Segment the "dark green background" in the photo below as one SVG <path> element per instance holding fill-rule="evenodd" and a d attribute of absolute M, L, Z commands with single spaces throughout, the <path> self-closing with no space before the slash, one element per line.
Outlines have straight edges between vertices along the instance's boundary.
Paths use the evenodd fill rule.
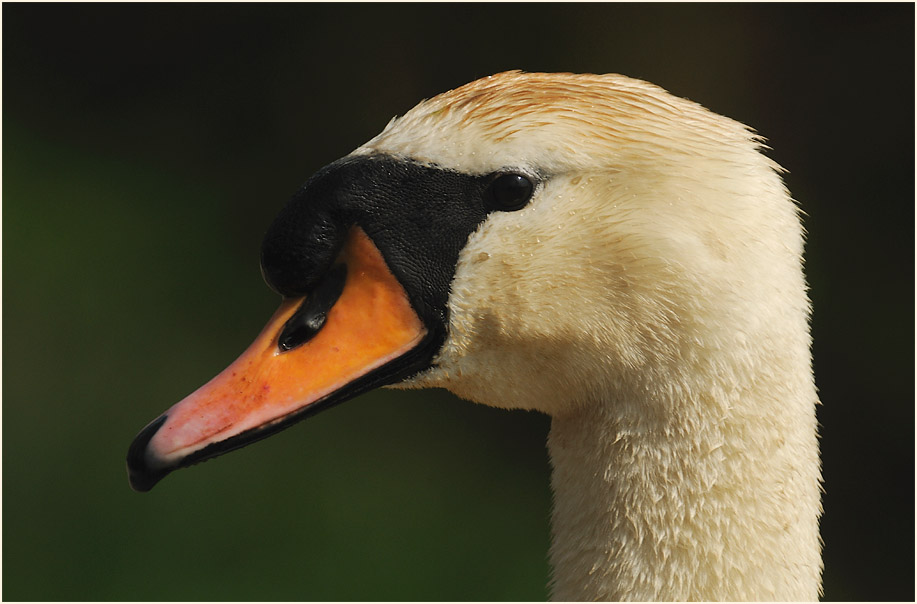
<path fill-rule="evenodd" d="M 145 423 L 216 373 L 247 345 L 279 302 L 260 280 L 259 240 L 277 209 L 315 169 L 347 153 L 423 98 L 499 70 L 618 72 L 648 80 L 752 126 L 769 139 L 772 157 L 788 169 L 786 181 L 808 216 L 808 270 L 814 304 L 815 369 L 820 390 L 825 489 L 825 588 L 827 599 L 914 599 L 914 5 L 207 5 L 3 5 L 3 598 L 9 600 L 314 599 L 542 599 L 547 595 L 550 490 L 545 442 L 548 418 L 472 405 L 438 392 L 379 392 L 344 404 L 253 447 L 171 476 L 148 495 L 129 491 L 123 461 L 130 440 Z"/>

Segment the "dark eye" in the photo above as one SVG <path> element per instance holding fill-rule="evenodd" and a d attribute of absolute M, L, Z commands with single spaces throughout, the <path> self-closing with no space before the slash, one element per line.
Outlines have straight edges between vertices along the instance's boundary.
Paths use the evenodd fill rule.
<path fill-rule="evenodd" d="M 495 177 L 490 183 L 485 192 L 485 199 L 491 208 L 502 211 L 512 211 L 519 210 L 527 204 L 534 191 L 534 184 L 528 177 L 515 173 L 503 173 Z"/>

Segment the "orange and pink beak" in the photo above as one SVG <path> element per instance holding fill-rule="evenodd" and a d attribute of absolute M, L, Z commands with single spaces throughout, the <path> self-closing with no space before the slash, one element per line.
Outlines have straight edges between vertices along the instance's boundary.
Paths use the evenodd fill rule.
<path fill-rule="evenodd" d="M 353 227 L 326 281 L 306 298 L 286 299 L 250 347 L 231 365 L 205 385 L 175 405 L 141 431 L 132 444 L 128 456 L 128 471 L 132 488 L 146 492 L 169 472 L 245 445 L 265 437 L 318 410 L 386 383 L 397 381 L 423 367 L 415 359 L 429 341 L 427 328 L 414 310 L 405 291 L 370 238 L 359 227 Z M 427 352 L 419 355 L 425 364 L 431 355 Z"/>
<path fill-rule="evenodd" d="M 382 155 L 349 155 L 317 171 L 281 210 L 268 229 L 261 246 L 261 270 L 267 284 L 284 297 L 284 302 L 252 345 L 227 369 L 145 427 L 129 447 L 127 462 L 130 485 L 139 492 L 149 490 L 169 472 L 244 446 L 274 433 L 322 409 L 384 385 L 396 383 L 431 368 L 448 332 L 451 288 L 459 258 L 468 238 L 492 212 L 516 211 L 532 195 L 534 177 L 513 173 L 469 174 L 408 158 Z"/>

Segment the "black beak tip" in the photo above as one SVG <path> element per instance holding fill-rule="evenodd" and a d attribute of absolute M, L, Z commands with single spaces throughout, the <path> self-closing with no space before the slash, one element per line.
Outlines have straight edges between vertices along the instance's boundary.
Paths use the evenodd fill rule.
<path fill-rule="evenodd" d="M 127 458 L 127 467 L 129 482 L 132 489 L 138 492 L 147 492 L 173 469 L 166 467 L 153 467 L 148 463 L 147 448 L 150 441 L 167 419 L 167 415 L 163 415 L 146 426 L 136 437 L 129 448 Z"/>

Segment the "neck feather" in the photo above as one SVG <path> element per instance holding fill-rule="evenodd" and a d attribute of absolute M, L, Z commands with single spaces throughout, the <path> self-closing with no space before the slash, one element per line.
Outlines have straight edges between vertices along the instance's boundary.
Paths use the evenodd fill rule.
<path fill-rule="evenodd" d="M 644 398 L 607 399 L 553 419 L 549 442 L 553 468 L 552 483 L 554 492 L 552 564 L 555 600 L 815 600 L 819 596 L 821 567 L 818 527 L 820 485 L 813 384 L 808 374 L 769 371 L 747 381 L 752 385 L 727 392 L 707 383 L 646 392 Z M 648 414 L 647 408 L 668 409 L 665 413 Z"/>

